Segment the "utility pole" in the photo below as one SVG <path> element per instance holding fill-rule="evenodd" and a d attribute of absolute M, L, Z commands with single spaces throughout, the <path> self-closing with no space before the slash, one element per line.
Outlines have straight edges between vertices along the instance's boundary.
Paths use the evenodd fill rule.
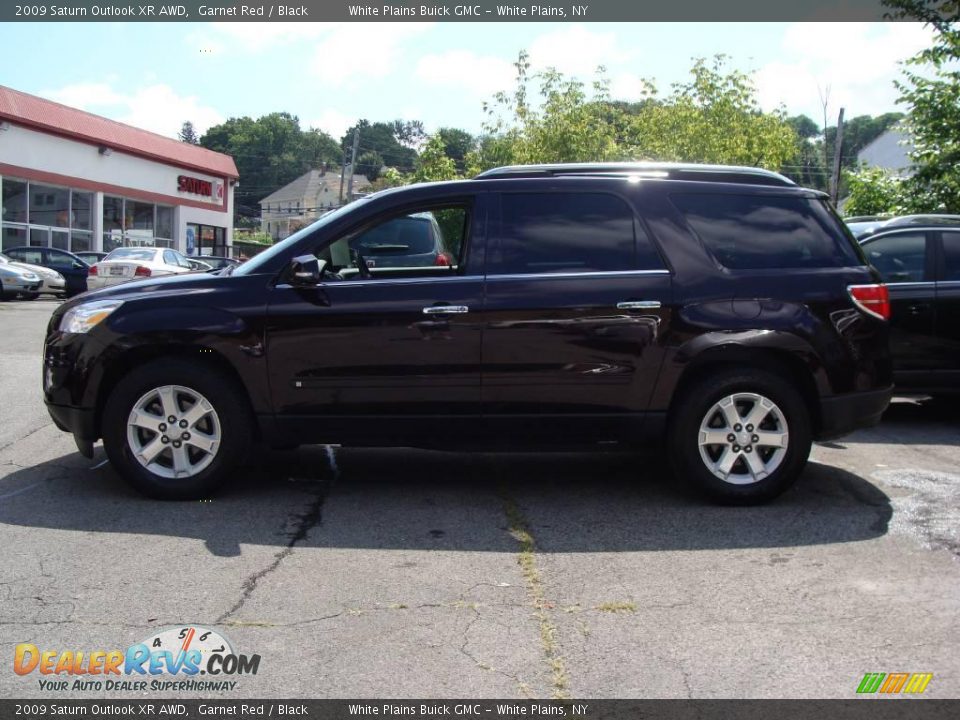
<path fill-rule="evenodd" d="M 348 182 L 347 193 L 348 203 L 352 198 L 355 167 L 359 141 L 359 128 L 356 128 L 354 134 L 350 168 L 350 173 Z"/>
<path fill-rule="evenodd" d="M 835 207 L 838 203 L 843 136 L 844 116 L 844 108 L 840 108 L 838 120 L 835 143 L 835 148 L 833 168 L 830 187 L 830 194 Z"/>
<path fill-rule="evenodd" d="M 338 206 L 343 206 L 344 177 L 346 170 L 346 149 L 344 149 L 342 158 L 341 167 L 340 179 L 339 196 Z"/>

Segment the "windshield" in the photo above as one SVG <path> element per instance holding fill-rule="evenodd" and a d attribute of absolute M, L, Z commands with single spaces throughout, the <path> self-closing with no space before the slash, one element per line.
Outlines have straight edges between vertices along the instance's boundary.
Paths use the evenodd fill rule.
<path fill-rule="evenodd" d="M 362 203 L 367 202 L 367 199 L 361 199 L 327 214 L 312 224 L 300 230 L 279 243 L 260 253 L 250 260 L 236 267 L 231 274 L 238 275 L 256 274 L 275 257 L 300 240 L 358 207 Z"/>
<path fill-rule="evenodd" d="M 153 259 L 156 251 L 152 250 L 132 248 L 117 248 L 108 254 L 103 261 L 124 260 L 138 260 L 149 261 Z"/>

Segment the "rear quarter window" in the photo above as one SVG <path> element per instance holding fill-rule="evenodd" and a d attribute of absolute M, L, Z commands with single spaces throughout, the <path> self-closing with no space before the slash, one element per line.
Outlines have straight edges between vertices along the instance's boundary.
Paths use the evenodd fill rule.
<path fill-rule="evenodd" d="M 863 264 L 847 235 L 838 228 L 836 221 L 819 199 L 800 197 L 781 197 L 765 195 L 716 194 L 674 194 L 670 200 L 720 264 L 729 269 L 763 269 L 837 267 Z"/>

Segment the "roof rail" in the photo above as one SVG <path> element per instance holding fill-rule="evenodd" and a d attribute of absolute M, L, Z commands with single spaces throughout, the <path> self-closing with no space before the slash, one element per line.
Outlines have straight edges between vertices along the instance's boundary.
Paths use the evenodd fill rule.
<path fill-rule="evenodd" d="M 488 179 L 562 177 L 628 177 L 704 181 L 781 186 L 796 186 L 793 181 L 775 172 L 754 167 L 676 163 L 638 162 L 608 162 L 604 163 L 579 163 L 505 166 L 486 171 L 476 176 L 477 180 Z"/>
<path fill-rule="evenodd" d="M 928 225 L 932 226 L 941 225 L 952 226 L 960 224 L 960 215 L 942 214 L 917 214 L 894 217 L 886 220 L 884 227 L 892 227 L 922 225 Z"/>

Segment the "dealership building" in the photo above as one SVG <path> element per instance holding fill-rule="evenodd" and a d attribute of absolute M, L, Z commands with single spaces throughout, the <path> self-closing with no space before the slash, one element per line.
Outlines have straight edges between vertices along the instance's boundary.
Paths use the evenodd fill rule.
<path fill-rule="evenodd" d="M 120 246 L 157 246 L 174 248 L 188 255 L 229 255 L 232 247 L 233 202 L 238 173 L 232 157 L 0 86 L 0 193 L 2 200 L 0 239 L 3 249 L 24 245 L 53 247 L 73 251 L 108 251 Z"/>

